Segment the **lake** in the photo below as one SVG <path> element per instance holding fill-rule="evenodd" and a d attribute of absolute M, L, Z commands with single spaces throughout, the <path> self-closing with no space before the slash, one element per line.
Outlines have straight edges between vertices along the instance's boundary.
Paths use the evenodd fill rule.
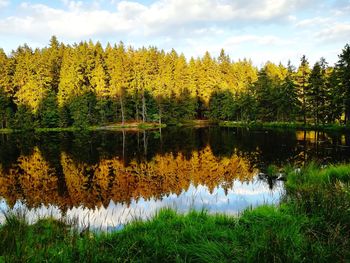
<path fill-rule="evenodd" d="M 180 212 L 185 212 L 191 209 L 206 209 L 212 212 L 221 212 L 236 215 L 246 208 L 268 203 L 275 204 L 279 202 L 284 190 L 282 181 L 267 179 L 257 175 L 271 165 L 281 167 L 286 164 L 301 165 L 312 160 L 324 165 L 332 163 L 348 162 L 350 158 L 350 134 L 317 132 L 313 131 L 285 131 L 238 128 L 214 127 L 169 127 L 161 130 L 149 131 L 106 131 L 75 133 L 70 132 L 27 134 L 0 134 L 0 209 L 4 211 L 11 209 L 25 210 L 30 220 L 49 215 L 75 220 L 82 228 L 88 226 L 93 229 L 111 230 L 118 229 L 131 220 L 149 218 L 162 207 L 171 207 Z M 0 214 L 0 222 L 4 219 L 4 215 Z"/>

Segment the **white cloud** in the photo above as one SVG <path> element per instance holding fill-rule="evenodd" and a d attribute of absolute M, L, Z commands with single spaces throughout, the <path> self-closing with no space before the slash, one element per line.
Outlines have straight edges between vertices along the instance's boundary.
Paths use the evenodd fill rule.
<path fill-rule="evenodd" d="M 304 19 L 296 22 L 296 26 L 299 27 L 306 27 L 317 26 L 324 25 L 331 22 L 331 18 L 327 17 L 312 17 L 314 18 Z"/>
<path fill-rule="evenodd" d="M 136 47 L 154 45 L 166 50 L 173 48 L 180 52 L 184 52 L 186 56 L 195 56 L 202 55 L 207 50 L 216 56 L 223 47 L 234 59 L 246 57 L 253 59 L 254 63 L 258 65 L 268 59 L 277 62 L 292 59 L 298 60 L 302 54 L 318 57 L 322 55 L 327 55 L 326 50 L 337 49 L 340 42 L 347 41 L 349 20 L 347 15 L 343 11 L 350 6 L 349 0 L 334 0 L 334 5 L 317 2 L 313 0 L 164 0 L 155 0 L 149 4 L 128 0 L 92 0 L 88 1 L 70 0 L 61 0 L 61 8 L 51 6 L 49 1 L 45 4 L 34 4 L 29 0 L 17 6 L 13 14 L 0 17 L 0 45 L 8 51 L 25 42 L 36 47 L 37 43 L 46 44 L 51 35 L 55 35 L 61 40 L 68 43 L 89 39 L 116 42 L 121 40 Z M 10 2 L 0 0 L 0 6 Z M 332 16 L 336 9 L 340 16 Z M 338 46 L 330 44 L 334 40 Z"/>
<path fill-rule="evenodd" d="M 90 37 L 101 34 L 112 32 L 122 32 L 130 29 L 130 23 L 126 20 L 107 11 L 101 10 L 94 11 L 74 10 L 67 11 L 51 8 L 45 5 L 32 5 L 34 6 L 21 5 L 30 12 L 30 15 L 21 17 L 13 16 L 0 20 L 0 32 L 7 34 L 23 34 L 34 38 L 42 36 L 46 38 L 54 34 L 63 37 L 72 39 L 77 38 Z"/>
<path fill-rule="evenodd" d="M 279 37 L 271 35 L 260 36 L 254 35 L 239 35 L 241 36 L 236 36 L 228 38 L 224 43 L 224 46 L 236 45 L 240 45 L 246 43 L 252 43 L 262 45 L 277 45 L 286 44 L 290 42 L 285 40 L 284 40 Z"/>
<path fill-rule="evenodd" d="M 0 0 L 0 8 L 1 8 L 5 7 L 9 5 L 9 1 L 7 0 Z"/>
<path fill-rule="evenodd" d="M 316 34 L 315 36 L 319 38 L 324 41 L 338 41 L 346 43 L 343 41 L 349 41 L 348 36 L 350 36 L 350 23 L 335 23 L 330 25 Z"/>
<path fill-rule="evenodd" d="M 202 29 L 209 23 L 225 26 L 229 23 L 244 23 L 241 21 L 272 21 L 284 17 L 288 18 L 291 11 L 305 4 L 306 0 L 254 0 L 250 1 L 206 0 L 159 0 L 148 6 L 133 1 L 123 1 L 117 2 L 115 10 L 102 10 L 99 1 L 93 1 L 92 8 L 80 1 L 61 0 L 67 9 L 57 9 L 41 4 L 33 4 L 25 3 L 21 5 L 23 15 L 16 15 L 0 19 L 0 32 L 10 34 L 22 34 L 35 37 L 41 35 L 48 36 L 54 34 L 70 38 L 77 38 L 100 35 L 108 33 L 113 34 L 121 32 L 127 32 L 131 34 L 152 35 L 166 35 L 173 34 L 177 31 L 181 32 Z M 0 5 L 5 3 L 7 1 L 0 0 Z"/>

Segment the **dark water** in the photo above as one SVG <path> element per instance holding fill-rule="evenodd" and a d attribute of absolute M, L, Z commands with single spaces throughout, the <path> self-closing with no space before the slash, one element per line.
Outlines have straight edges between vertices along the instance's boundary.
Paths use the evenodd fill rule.
<path fill-rule="evenodd" d="M 283 183 L 279 181 L 274 182 L 258 178 L 257 173 L 266 170 L 267 166 L 273 164 L 279 166 L 289 163 L 300 165 L 308 161 L 313 160 L 323 164 L 350 161 L 350 135 L 338 133 L 325 133 L 319 132 L 255 130 L 232 128 L 206 127 L 204 128 L 167 128 L 160 131 L 135 132 L 137 131 L 113 132 L 66 133 L 17 134 L 0 134 L 0 208 L 4 210 L 11 209 L 24 208 L 32 219 L 45 215 L 76 217 L 80 224 L 98 228 L 109 229 L 117 228 L 134 218 L 146 218 L 162 207 L 172 207 L 182 212 L 193 208 L 198 209 L 205 208 L 212 212 L 222 212 L 235 214 L 250 206 L 278 202 L 283 191 Z"/>

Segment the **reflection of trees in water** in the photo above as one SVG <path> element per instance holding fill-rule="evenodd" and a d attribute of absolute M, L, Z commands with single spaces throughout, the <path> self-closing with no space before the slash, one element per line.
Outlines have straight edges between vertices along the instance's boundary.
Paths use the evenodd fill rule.
<path fill-rule="evenodd" d="M 267 166 L 271 164 L 282 166 L 287 163 L 301 165 L 313 159 L 323 163 L 349 160 L 350 152 L 350 134 L 317 132 L 313 131 L 288 132 L 210 127 L 197 129 L 189 128 L 163 130 L 161 135 L 157 132 L 84 133 L 74 134 L 58 133 L 42 135 L 38 134 L 32 140 L 28 140 L 28 136 L 12 134 L 0 136 L 0 196 L 4 196 L 11 206 L 18 200 L 23 200 L 30 206 L 53 203 L 63 208 L 81 204 L 92 207 L 102 205 L 106 206 L 111 199 L 117 202 L 129 203 L 133 199 L 146 198 L 161 198 L 170 194 L 178 194 L 187 189 L 191 183 L 205 185 L 212 191 L 218 185 L 226 189 L 232 188 L 232 179 L 247 180 L 251 177 L 252 166 L 264 172 Z"/>
<path fill-rule="evenodd" d="M 329 133 L 322 131 L 297 131 L 296 134 L 297 142 L 295 152 L 288 160 L 290 162 L 299 165 L 303 165 L 311 161 L 314 161 L 321 164 L 342 162 L 349 160 L 350 140 L 348 135 L 336 133 Z"/>
<path fill-rule="evenodd" d="M 255 166 L 262 169 L 271 164 L 282 165 L 286 163 L 302 163 L 311 159 L 326 160 L 334 162 L 349 160 L 350 152 L 350 134 L 308 131 L 304 132 L 250 129 L 240 128 L 205 127 L 203 128 L 168 128 L 161 131 L 161 136 L 159 131 L 107 132 L 51 133 L 30 135 L 14 134 L 0 135 L 0 162 L 5 170 L 16 162 L 20 156 L 32 154 L 34 148 L 38 147 L 44 158 L 55 170 L 60 169 L 61 151 L 65 152 L 77 162 L 87 163 L 92 165 L 97 164 L 104 159 L 112 159 L 118 156 L 127 162 L 137 159 L 139 161 L 151 161 L 156 155 L 168 153 L 180 153 L 190 158 L 193 151 L 201 151 L 209 144 L 214 156 L 223 157 L 228 157 L 236 153 L 247 159 Z"/>
<path fill-rule="evenodd" d="M 32 154 L 28 156 L 23 156 L 19 157 L 17 164 L 12 167 L 5 172 L 4 170 L 0 170 L 0 195 L 6 198 L 9 205 L 13 206 L 17 200 L 23 200 L 29 204 L 35 204 L 35 206 L 42 204 L 47 205 L 51 203 L 56 203 L 60 200 L 57 187 L 58 181 L 54 171 L 43 158 L 37 147 L 35 147 Z"/>
<path fill-rule="evenodd" d="M 91 208 L 108 205 L 110 200 L 128 204 L 133 200 L 138 200 L 142 198 L 148 200 L 152 198 L 160 199 L 171 194 L 178 195 L 189 188 L 190 184 L 207 186 L 210 192 L 219 186 L 227 190 L 233 187 L 233 180 L 248 181 L 253 179 L 254 173 L 248 161 L 234 154 L 230 157 L 215 157 L 208 145 L 202 150 L 192 152 L 190 159 L 181 153 L 167 153 L 163 155 L 157 154 L 151 161 L 140 161 L 132 160 L 127 164 L 120 158 L 103 159 L 98 163 L 93 165 L 82 162 L 78 162 L 64 152 L 61 153 L 61 164 L 68 193 L 61 196 L 58 191 L 58 181 L 54 170 L 43 158 L 38 148 L 34 148 L 32 155 L 19 157 L 17 164 L 6 172 L 0 169 L 0 196 L 4 196 L 11 207 L 18 200 L 24 201 L 28 207 L 37 207 L 43 204 L 54 204 L 63 209 L 74 206 L 82 205 Z"/>

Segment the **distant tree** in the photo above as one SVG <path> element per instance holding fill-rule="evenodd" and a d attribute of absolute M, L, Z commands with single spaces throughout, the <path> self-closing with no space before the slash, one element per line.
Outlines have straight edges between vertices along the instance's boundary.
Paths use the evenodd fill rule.
<path fill-rule="evenodd" d="M 212 95 L 209 102 L 209 116 L 211 119 L 218 120 L 233 120 L 235 115 L 236 107 L 233 95 L 230 91 L 226 90 L 225 91 L 215 92 Z"/>
<path fill-rule="evenodd" d="M 276 104 L 277 91 L 275 87 L 272 79 L 267 75 L 266 68 L 260 69 L 258 80 L 254 83 L 254 87 L 256 94 L 257 103 L 258 111 L 258 119 L 265 121 L 273 121 L 277 115 Z"/>
<path fill-rule="evenodd" d="M 106 51 L 106 64 L 108 69 L 109 77 L 109 86 L 108 93 L 110 97 L 116 99 L 119 103 L 120 110 L 121 114 L 121 120 L 123 124 L 125 121 L 125 98 L 127 91 L 128 86 L 131 79 L 131 63 L 125 50 L 124 44 L 120 43 L 118 46 L 108 47 Z"/>
<path fill-rule="evenodd" d="M 299 104 L 296 87 L 293 79 L 295 71 L 292 65 L 288 61 L 287 70 L 287 74 L 282 82 L 278 91 L 277 99 L 278 109 L 278 116 L 280 116 L 280 120 L 285 121 L 294 121 L 296 116 L 298 112 Z"/>
<path fill-rule="evenodd" d="M 310 111 L 311 115 L 313 118 L 316 125 L 319 124 L 320 118 L 324 124 L 326 118 L 324 108 L 326 104 L 327 96 L 327 89 L 326 70 L 327 64 L 325 60 L 321 57 L 320 61 L 316 62 L 310 74 L 309 80 L 310 86 L 306 93 L 307 100 L 309 101 Z"/>
<path fill-rule="evenodd" d="M 337 67 L 333 68 L 329 74 L 327 85 L 328 85 L 329 95 L 329 104 L 327 108 L 325 109 L 328 113 L 328 121 L 331 122 L 335 122 L 335 121 L 340 119 L 342 114 L 344 113 L 344 95 L 343 88 L 340 82 L 339 74 L 339 70 Z"/>
<path fill-rule="evenodd" d="M 19 105 L 16 112 L 14 116 L 14 119 L 11 125 L 11 128 L 19 130 L 23 130 L 27 131 L 28 130 L 32 130 L 36 127 L 31 109 L 27 106 L 23 105 Z"/>
<path fill-rule="evenodd" d="M 233 62 L 228 54 L 222 49 L 218 57 L 212 57 L 208 51 L 202 57 L 192 58 L 188 61 L 183 54 L 179 54 L 173 49 L 168 52 L 152 47 L 135 49 L 131 47 L 126 48 L 122 43 L 112 46 L 108 44 L 105 50 L 99 42 L 85 41 L 71 46 L 60 43 L 54 35 L 46 47 L 34 50 L 24 44 L 8 55 L 0 48 L 0 109 L 1 127 L 35 127 L 39 125 L 43 127 L 68 127 L 72 125 L 83 128 L 89 125 L 102 124 L 118 120 L 123 123 L 132 119 L 138 121 L 177 122 L 194 118 L 209 118 L 219 120 L 264 121 L 293 121 L 302 119 L 305 124 L 309 120 L 317 124 L 335 122 L 345 117 L 346 123 L 350 116 L 350 46 L 346 45 L 339 56 L 339 62 L 333 67 L 328 66 L 325 60 L 321 59 L 310 69 L 307 59 L 303 56 L 297 71 L 289 64 L 285 66 L 268 62 L 260 69 L 254 66 L 252 61 L 245 59 Z"/>
<path fill-rule="evenodd" d="M 307 120 L 308 103 L 306 94 L 309 87 L 309 78 L 311 70 L 310 71 L 309 63 L 307 60 L 305 55 L 303 55 L 301 59 L 301 62 L 295 75 L 295 85 L 297 89 L 298 93 L 298 98 L 301 104 L 300 115 L 302 116 L 304 124 L 306 124 Z"/>
<path fill-rule="evenodd" d="M 11 116 L 12 111 L 11 106 L 11 101 L 10 99 L 1 87 L 0 88 L 0 128 L 7 128 L 9 125 L 9 123 Z"/>
<path fill-rule="evenodd" d="M 68 107 L 70 115 L 73 121 L 73 126 L 84 129 L 85 128 L 92 124 L 94 124 L 94 113 L 90 110 L 95 108 L 96 100 L 95 96 L 91 93 L 87 93 L 80 96 L 76 97 L 73 98 Z"/>
<path fill-rule="evenodd" d="M 47 95 L 41 102 L 39 106 L 38 114 L 41 128 L 42 127 L 49 128 L 59 127 L 60 115 L 59 117 L 58 106 L 55 92 L 51 92 L 47 94 Z"/>
<path fill-rule="evenodd" d="M 339 75 L 339 84 L 344 97 L 345 122 L 345 123 L 349 120 L 350 116 L 350 45 L 348 44 L 347 43 L 339 56 L 339 60 L 337 64 L 337 67 Z"/>

